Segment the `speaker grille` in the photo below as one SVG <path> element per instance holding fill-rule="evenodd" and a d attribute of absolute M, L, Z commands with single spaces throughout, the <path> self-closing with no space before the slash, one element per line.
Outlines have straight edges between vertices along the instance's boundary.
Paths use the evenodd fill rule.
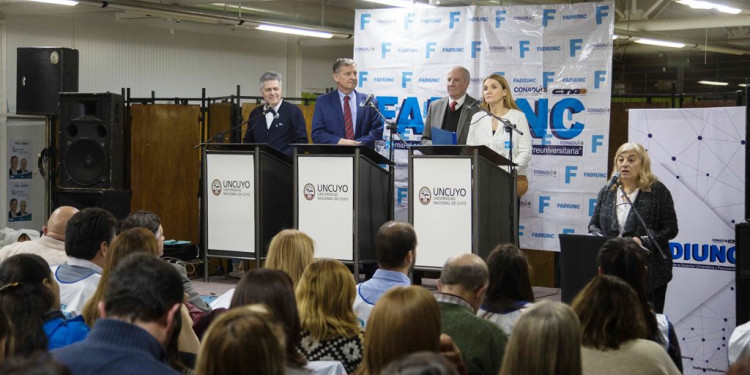
<path fill-rule="evenodd" d="M 106 150 L 97 142 L 91 139 L 79 139 L 69 144 L 63 159 L 63 165 L 65 166 L 68 178 L 73 182 L 81 186 L 90 186 L 105 179 L 108 169 L 108 158 Z"/>

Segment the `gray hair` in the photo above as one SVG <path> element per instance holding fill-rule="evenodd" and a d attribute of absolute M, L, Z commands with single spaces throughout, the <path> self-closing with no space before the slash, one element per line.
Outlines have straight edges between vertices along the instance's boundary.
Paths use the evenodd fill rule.
<path fill-rule="evenodd" d="M 272 80 L 278 81 L 280 85 L 282 82 L 282 75 L 278 73 L 271 71 L 263 73 L 259 79 L 260 87 L 262 88 L 264 83 L 268 81 L 274 81 Z"/>
<path fill-rule="evenodd" d="M 476 291 L 488 284 L 489 278 L 489 273 L 487 265 L 482 259 L 475 255 L 471 254 L 462 254 L 447 260 L 443 267 L 440 278 L 440 283 L 444 285 L 458 285 L 469 291 Z"/>
<path fill-rule="evenodd" d="M 471 81 L 470 80 L 470 74 L 469 70 L 462 66 L 455 66 L 450 70 L 456 70 L 460 71 L 467 82 Z"/>
<path fill-rule="evenodd" d="M 333 65 L 333 73 L 338 73 L 341 67 L 343 66 L 347 66 L 356 65 L 355 61 L 353 59 L 347 58 L 338 58 Z"/>

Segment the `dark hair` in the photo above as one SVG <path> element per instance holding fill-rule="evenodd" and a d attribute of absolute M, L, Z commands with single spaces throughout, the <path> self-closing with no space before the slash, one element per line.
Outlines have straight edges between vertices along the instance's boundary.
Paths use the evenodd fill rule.
<path fill-rule="evenodd" d="M 417 245 L 416 233 L 412 225 L 403 222 L 389 221 L 382 225 L 379 229 L 375 237 L 375 251 L 378 265 L 384 268 L 388 268 L 392 269 L 401 267 L 408 252 L 415 249 Z"/>
<path fill-rule="evenodd" d="M 528 260 L 526 256 L 519 248 L 512 244 L 501 244 L 496 247 L 487 258 L 487 264 L 489 271 L 489 285 L 485 297 L 483 308 L 488 311 L 495 313 L 506 313 L 518 310 L 517 302 L 522 301 L 534 303 L 534 296 L 531 284 Z"/>
<path fill-rule="evenodd" d="M 55 361 L 49 353 L 40 350 L 27 357 L 16 356 L 0 362 L 0 374 L 7 375 L 71 375 L 70 370 L 64 365 Z"/>
<path fill-rule="evenodd" d="M 392 361 L 382 370 L 381 374 L 408 375 L 458 375 L 458 372 L 454 365 L 439 353 L 427 351 L 421 351 L 409 354 L 399 359 Z"/>
<path fill-rule="evenodd" d="M 647 274 L 646 267 L 646 263 L 640 247 L 636 242 L 631 239 L 625 239 L 619 237 L 608 240 L 604 244 L 600 249 L 598 255 L 598 264 L 604 274 L 618 277 L 624 281 L 632 287 L 636 294 L 645 318 L 648 337 L 660 343 L 663 343 L 659 330 L 655 315 L 652 310 L 646 296 L 646 280 Z"/>
<path fill-rule="evenodd" d="M 134 253 L 129 255 L 120 262 L 110 277 L 104 298 L 106 315 L 127 318 L 131 321 L 153 322 L 159 319 L 175 305 L 182 302 L 184 290 L 181 279 L 174 267 L 151 254 L 145 253 Z"/>
<path fill-rule="evenodd" d="M 155 213 L 150 211 L 140 210 L 132 213 L 122 221 L 120 230 L 123 231 L 134 228 L 145 228 L 156 234 L 161 224 L 161 218 Z"/>
<path fill-rule="evenodd" d="M 12 155 L 10 160 L 12 161 L 14 159 L 18 160 L 18 157 L 16 155 Z"/>
<path fill-rule="evenodd" d="M 625 282 L 616 276 L 600 275 L 591 280 L 573 300 L 572 307 L 578 316 L 582 326 L 582 345 L 600 350 L 617 349 L 624 343 L 634 339 L 646 339 L 646 328 L 643 312 L 637 302 L 636 292 Z"/>
<path fill-rule="evenodd" d="M 9 319 L 9 318 L 2 308 L 0 308 L 0 342 L 4 340 L 4 352 L 0 352 L 0 363 L 2 363 L 2 358 L 7 358 L 14 353 L 14 345 L 13 326 Z"/>
<path fill-rule="evenodd" d="M 15 353 L 27 356 L 36 350 L 47 350 L 48 339 L 43 328 L 45 317 L 54 307 L 56 296 L 44 283 L 45 279 L 51 282 L 52 273 L 47 262 L 39 256 L 34 254 L 18 254 L 7 259 L 0 264 L 0 310 L 4 311 L 14 325 L 13 334 L 15 345 Z"/>
<path fill-rule="evenodd" d="M 287 362 L 294 367 L 303 367 L 306 363 L 304 356 L 297 351 L 301 338 L 301 326 L 291 278 L 283 271 L 271 269 L 252 269 L 245 274 L 236 287 L 231 303 L 231 308 L 255 304 L 265 304 L 273 315 L 282 323 L 286 337 L 286 348 Z"/>
<path fill-rule="evenodd" d="M 114 238 L 116 233 L 117 219 L 109 212 L 103 209 L 94 207 L 89 207 L 78 212 L 71 217 L 68 222 L 65 231 L 65 251 L 68 256 L 86 260 L 90 260 L 94 258 L 99 250 L 102 242 L 110 243 Z"/>

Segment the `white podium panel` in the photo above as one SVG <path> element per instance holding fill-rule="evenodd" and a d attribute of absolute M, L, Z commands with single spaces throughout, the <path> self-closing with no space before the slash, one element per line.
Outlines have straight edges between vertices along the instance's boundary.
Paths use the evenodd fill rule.
<path fill-rule="evenodd" d="M 472 173 L 471 158 L 413 158 L 413 190 L 408 194 L 415 194 L 412 201 L 413 222 L 419 243 L 417 254 L 416 265 L 426 267 L 441 267 L 449 257 L 459 254 L 472 252 Z"/>
<path fill-rule="evenodd" d="M 206 153 L 206 160 L 207 169 L 205 183 L 206 194 L 207 241 L 208 249 L 227 251 L 237 251 L 251 254 L 255 252 L 255 225 L 254 166 L 255 160 L 253 154 L 232 154 Z"/>
<path fill-rule="evenodd" d="M 332 157 L 298 156 L 298 229 L 311 237 L 316 243 L 315 258 L 330 258 L 348 261 L 353 261 L 354 205 L 354 177 L 353 164 L 354 160 L 353 156 Z"/>

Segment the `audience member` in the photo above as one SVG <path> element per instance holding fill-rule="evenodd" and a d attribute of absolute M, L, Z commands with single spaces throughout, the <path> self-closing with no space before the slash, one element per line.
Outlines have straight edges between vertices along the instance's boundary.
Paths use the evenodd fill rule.
<path fill-rule="evenodd" d="M 90 335 L 84 341 L 52 351 L 53 357 L 69 367 L 73 375 L 103 373 L 110 375 L 131 374 L 147 375 L 154 374 L 179 374 L 164 363 L 165 348 L 168 344 L 169 337 L 183 298 L 183 288 L 179 275 L 175 269 L 150 254 L 135 253 L 122 260 L 110 277 L 104 299 L 99 305 L 101 317 L 96 323 Z"/>
<path fill-rule="evenodd" d="M 428 351 L 422 351 L 413 353 L 391 362 L 382 370 L 381 374 L 386 375 L 460 375 L 453 364 L 441 355 L 437 353 Z"/>
<path fill-rule="evenodd" d="M 280 323 L 284 329 L 286 346 L 286 364 L 288 373 L 302 369 L 307 362 L 304 356 L 296 350 L 301 341 L 301 326 L 291 279 L 284 271 L 267 269 L 252 269 L 245 274 L 238 284 L 231 303 L 231 309 L 247 305 L 258 304 L 265 304 Z"/>
<path fill-rule="evenodd" d="M 656 313 L 646 299 L 646 283 L 648 272 L 648 268 L 640 245 L 630 238 L 624 239 L 619 237 L 608 240 L 601 248 L 598 255 L 599 274 L 609 275 L 619 277 L 631 286 L 635 291 L 646 321 L 647 333 L 647 338 L 659 344 L 665 349 L 677 368 L 682 372 L 682 362 L 680 346 L 674 328 L 665 315 Z"/>
<path fill-rule="evenodd" d="M 291 277 L 295 289 L 306 267 L 314 261 L 314 244 L 312 239 L 306 234 L 300 231 L 293 229 L 287 229 L 281 231 L 274 236 L 270 242 L 265 264 L 265 268 L 270 269 L 274 269 L 283 271 Z"/>
<path fill-rule="evenodd" d="M 364 357 L 362 365 L 355 374 L 362 375 L 379 375 L 388 364 L 409 354 L 422 351 L 439 352 L 441 324 L 440 313 L 436 300 L 428 290 L 417 286 L 394 287 L 382 296 L 374 308 L 370 317 L 365 334 Z"/>
<path fill-rule="evenodd" d="M 209 328 L 204 340 L 198 357 L 195 375 L 227 375 L 242 374 L 285 375 L 284 338 L 283 328 L 263 306 L 257 305 L 251 305 L 234 308 L 221 315 Z"/>
<path fill-rule="evenodd" d="M 510 337 L 514 324 L 520 317 L 534 302 L 534 294 L 531 286 L 530 267 L 526 256 L 519 248 L 512 244 L 504 244 L 496 247 L 487 258 L 487 264 L 489 271 L 489 285 L 482 305 L 477 315 L 496 324 Z"/>
<path fill-rule="evenodd" d="M 132 213 L 122 221 L 121 227 L 121 231 L 134 228 L 145 228 L 152 232 L 158 243 L 158 247 L 159 251 L 158 256 L 162 256 L 164 251 L 164 230 L 159 216 L 153 212 L 147 211 L 137 211 Z M 188 277 L 185 267 L 179 264 L 174 263 L 170 263 L 178 272 L 181 278 L 185 292 L 188 297 L 187 302 L 198 309 L 203 312 L 207 312 L 211 310 L 210 306 L 202 299 L 199 293 L 195 290 L 191 281 Z"/>
<path fill-rule="evenodd" d="M 43 229 L 43 234 L 41 238 L 35 240 L 25 241 L 20 241 L 4 247 L 0 251 L 0 262 L 14 255 L 24 253 L 31 253 L 39 255 L 52 266 L 58 265 L 68 261 L 68 257 L 65 252 L 65 233 L 67 224 L 70 218 L 79 211 L 78 209 L 68 206 L 61 206 L 52 213 Z"/>
<path fill-rule="evenodd" d="M 575 298 L 572 305 L 580 320 L 582 329 L 582 356 L 583 374 L 594 374 L 627 375 L 631 374 L 674 375 L 681 373 L 673 363 L 667 354 L 658 344 L 645 339 L 647 335 L 645 316 L 635 292 L 627 283 L 616 277 L 601 275 L 593 279 Z"/>
<path fill-rule="evenodd" d="M 750 375 L 750 354 L 747 349 L 745 355 L 741 356 L 737 361 L 732 364 L 726 373 L 726 375 Z"/>
<path fill-rule="evenodd" d="M 362 327 L 365 328 L 370 314 L 378 299 L 386 292 L 395 286 L 407 286 L 411 284 L 408 274 L 413 268 L 416 257 L 417 240 L 415 230 L 411 224 L 403 222 L 388 221 L 380 227 L 375 237 L 375 251 L 378 267 L 372 278 L 358 285 L 354 306 L 354 310 Z"/>
<path fill-rule="evenodd" d="M 750 322 L 747 322 L 735 328 L 730 337 L 728 347 L 728 353 L 729 363 L 732 364 L 739 360 L 744 352 L 750 351 Z"/>
<path fill-rule="evenodd" d="M 112 214 L 105 210 L 92 207 L 83 210 L 73 215 L 68 222 L 65 231 L 65 251 L 69 258 L 67 262 L 61 265 L 51 267 L 56 280 L 60 285 L 61 308 L 67 319 L 81 314 L 85 302 L 95 293 L 106 258 L 108 248 L 115 236 L 117 220 Z"/>
<path fill-rule="evenodd" d="M 10 358 L 4 362 L 0 360 L 0 374 L 7 375 L 70 375 L 71 373 L 67 367 L 55 361 L 50 354 L 44 351 L 38 351 L 27 357 L 19 356 Z"/>
<path fill-rule="evenodd" d="M 36 350 L 44 350 L 58 348 L 84 339 L 89 334 L 89 329 L 79 316 L 67 321 L 60 310 L 59 287 L 54 278 L 46 261 L 36 254 L 18 254 L 7 259 L 0 264 L 0 309 L 7 314 L 14 326 L 13 332 L 14 350 L 16 354 L 27 356 Z"/>
<path fill-rule="evenodd" d="M 510 338 L 504 358 L 500 375 L 532 374 L 537 375 L 582 375 L 582 370 L 580 350 L 581 344 L 581 329 L 579 321 L 574 311 L 567 305 L 561 303 L 542 301 L 537 303 L 521 316 L 514 327 L 513 334 Z"/>
<path fill-rule="evenodd" d="M 461 350 L 468 374 L 490 374 L 495 375 L 499 372 L 507 340 L 505 333 L 496 325 L 486 320 L 479 318 L 476 314 L 487 289 L 489 276 L 487 265 L 479 256 L 472 254 L 462 254 L 447 260 L 443 267 L 438 284 L 439 293 L 435 296 L 440 308 L 442 327 L 442 331 L 450 336 Z"/>
<path fill-rule="evenodd" d="M 296 296 L 302 329 L 302 341 L 299 349 L 308 361 L 327 360 L 339 360 L 343 365 L 349 374 L 358 367 L 362 359 L 362 331 L 352 308 L 355 296 L 355 285 L 353 277 L 349 270 L 341 262 L 331 259 L 318 259 L 308 266 L 304 272 L 296 290 Z"/>
<path fill-rule="evenodd" d="M 6 313 L 0 308 L 0 364 L 6 358 L 7 358 L 14 354 L 13 326 L 8 317 Z"/>

